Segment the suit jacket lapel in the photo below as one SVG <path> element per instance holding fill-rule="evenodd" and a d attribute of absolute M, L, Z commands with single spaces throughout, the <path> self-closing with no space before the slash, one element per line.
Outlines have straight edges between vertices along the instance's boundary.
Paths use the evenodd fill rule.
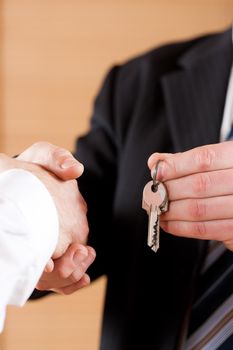
<path fill-rule="evenodd" d="M 221 34 L 207 37 L 196 45 L 178 61 L 178 69 L 167 75 L 162 78 L 162 85 L 164 93 L 166 110 L 174 144 L 175 151 L 181 151 L 205 144 L 214 143 L 218 142 L 222 118 L 229 75 L 232 63 L 233 51 L 231 29 Z"/>

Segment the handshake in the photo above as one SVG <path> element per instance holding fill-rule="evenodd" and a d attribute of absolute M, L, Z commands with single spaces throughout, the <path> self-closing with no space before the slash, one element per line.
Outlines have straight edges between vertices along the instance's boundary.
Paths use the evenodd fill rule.
<path fill-rule="evenodd" d="M 0 156 L 0 173 L 9 170 L 18 168 L 28 171 L 38 178 L 44 184 L 51 196 L 55 205 L 59 222 L 59 233 L 56 247 L 52 254 L 51 258 L 47 263 L 41 276 L 35 287 L 39 290 L 51 290 L 63 294 L 70 294 L 90 283 L 90 279 L 86 272 L 88 268 L 95 259 L 95 252 L 93 248 L 86 245 L 89 230 L 86 216 L 87 208 L 85 201 L 79 191 L 76 179 L 82 175 L 84 169 L 82 164 L 73 158 L 70 152 L 45 142 L 40 142 L 33 145 L 27 149 L 17 157 L 12 159 L 2 153 Z M 41 236 L 45 233 L 41 231 Z"/>
<path fill-rule="evenodd" d="M 229 250 L 233 251 L 233 237 L 232 233 L 233 223 L 232 195 L 233 191 L 232 178 L 233 174 L 232 159 L 232 141 L 198 147 L 182 153 L 170 154 L 164 154 L 156 153 L 152 154 L 148 161 L 149 168 L 153 171 L 156 163 L 160 160 L 157 179 L 165 183 L 168 191 L 169 205 L 169 211 L 161 215 L 160 224 L 163 230 L 176 236 L 208 240 L 214 240 L 222 242 Z M 36 286 L 40 290 L 52 290 L 64 294 L 69 294 L 88 284 L 90 280 L 86 272 L 89 267 L 95 259 L 95 253 L 94 249 L 86 245 L 88 236 L 87 208 L 84 200 L 78 189 L 76 179 L 82 175 L 83 167 L 69 152 L 45 142 L 41 142 L 33 145 L 14 159 L 0 154 L 0 174 L 6 170 L 18 168 L 27 170 L 41 180 L 49 192 L 57 209 L 59 221 L 59 236 L 55 250 L 51 254 L 51 259 L 46 264 L 45 269 Z M 4 215 L 0 222 L 5 220 Z"/>

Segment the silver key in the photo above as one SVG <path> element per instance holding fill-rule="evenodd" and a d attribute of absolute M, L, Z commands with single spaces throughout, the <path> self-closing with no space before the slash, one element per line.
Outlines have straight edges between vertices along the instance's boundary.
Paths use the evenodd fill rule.
<path fill-rule="evenodd" d="M 166 187 L 163 183 L 157 181 L 156 184 L 152 181 L 149 181 L 144 188 L 143 193 L 142 208 L 146 210 L 149 216 L 148 233 L 147 245 L 156 253 L 159 248 L 159 237 L 160 231 L 159 218 L 160 214 L 166 212 L 168 209 L 168 199 Z"/>

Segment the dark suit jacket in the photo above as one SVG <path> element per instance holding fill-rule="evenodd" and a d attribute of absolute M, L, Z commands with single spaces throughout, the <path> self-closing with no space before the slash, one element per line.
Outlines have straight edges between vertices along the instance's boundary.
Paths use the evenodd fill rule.
<path fill-rule="evenodd" d="M 174 152 L 187 150 L 196 146 L 218 142 L 227 86 L 233 55 L 231 29 L 225 32 L 194 39 L 190 41 L 171 44 L 153 50 L 112 69 L 107 76 L 95 103 L 90 132 L 78 140 L 76 156 L 85 164 L 85 172 L 79 181 L 80 188 L 87 202 L 90 227 L 90 244 L 94 246 L 97 252 L 97 259 L 89 271 L 93 279 L 105 274 L 108 279 L 103 324 L 101 350 L 133 350 L 137 349 L 170 350 L 177 349 L 181 335 L 185 333 L 184 321 L 196 283 L 196 279 L 206 246 L 204 241 L 181 238 L 162 232 L 160 248 L 156 254 L 147 247 L 147 232 L 148 218 L 146 213 L 141 207 L 143 187 L 150 178 L 147 160 L 152 152 Z"/>

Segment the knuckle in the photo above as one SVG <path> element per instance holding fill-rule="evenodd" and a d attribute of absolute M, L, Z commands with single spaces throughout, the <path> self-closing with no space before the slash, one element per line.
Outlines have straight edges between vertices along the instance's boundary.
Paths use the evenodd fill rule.
<path fill-rule="evenodd" d="M 81 209 L 86 215 L 88 210 L 87 204 L 83 197 L 80 195 L 80 203 Z"/>
<path fill-rule="evenodd" d="M 73 291 L 69 290 L 65 290 L 61 293 L 63 293 L 63 295 L 69 295 L 73 293 Z"/>
<path fill-rule="evenodd" d="M 89 246 L 88 245 L 88 249 L 93 260 L 96 258 L 96 252 L 94 248 Z"/>
<path fill-rule="evenodd" d="M 77 239 L 80 244 L 86 243 L 89 232 L 89 228 L 88 223 L 86 217 L 81 219 L 80 219 L 73 223 L 73 225 L 71 225 L 72 235 L 72 236 L 76 242 Z"/>
<path fill-rule="evenodd" d="M 198 237 L 202 237 L 200 238 L 205 239 L 207 236 L 207 231 L 205 222 L 197 222 L 193 224 L 194 228 L 194 233 L 198 235 Z"/>
<path fill-rule="evenodd" d="M 67 182 L 74 192 L 75 193 L 79 193 L 77 183 L 78 182 L 74 179 L 70 180 L 67 181 Z"/>
<path fill-rule="evenodd" d="M 88 222 L 86 216 L 81 221 L 79 225 L 79 228 L 82 233 L 82 236 L 83 234 L 86 238 L 88 236 L 89 232 L 89 227 Z"/>
<path fill-rule="evenodd" d="M 43 283 L 38 282 L 36 286 L 36 289 L 40 291 L 44 291 L 45 289 L 44 285 L 43 284 Z"/>
<path fill-rule="evenodd" d="M 74 192 L 74 194 L 78 195 L 76 194 L 79 193 L 78 185 L 77 184 L 77 180 L 75 179 L 70 179 L 72 180 L 68 180 L 67 183 L 68 183 L 71 188 L 72 186 L 72 188 Z"/>
<path fill-rule="evenodd" d="M 36 162 L 35 161 L 42 165 L 49 165 L 50 155 L 50 150 L 52 145 L 48 142 L 44 141 L 39 141 L 35 143 L 27 150 L 30 153 L 27 153 L 27 160 L 31 160 L 32 162 Z"/>
<path fill-rule="evenodd" d="M 66 279 L 67 277 L 67 269 L 63 268 L 65 267 L 61 265 L 61 267 L 60 265 L 57 269 L 57 274 L 59 279 Z"/>
<path fill-rule="evenodd" d="M 32 147 L 38 149 L 36 148 L 40 149 L 43 148 L 47 148 L 51 147 L 51 144 L 49 142 L 45 141 L 38 141 L 34 143 L 33 143 Z"/>
<path fill-rule="evenodd" d="M 85 236 L 86 238 L 88 236 L 89 232 L 89 227 L 87 222 L 85 219 L 85 224 L 83 226 L 83 233 Z"/>
<path fill-rule="evenodd" d="M 87 224 L 81 224 L 79 228 L 80 236 L 82 242 L 86 242 L 87 238 L 89 234 L 89 228 Z"/>
<path fill-rule="evenodd" d="M 61 295 L 67 295 L 71 294 L 70 290 L 66 289 L 60 289 L 59 292 Z"/>
<path fill-rule="evenodd" d="M 85 273 L 83 277 L 83 284 L 85 285 L 89 285 L 91 282 L 90 276 L 86 273 Z"/>
<path fill-rule="evenodd" d="M 84 200 L 83 205 L 83 211 L 86 215 L 88 211 L 88 207 L 86 202 Z"/>
<path fill-rule="evenodd" d="M 215 157 L 215 152 L 211 149 L 207 147 L 199 147 L 201 148 L 197 148 L 194 158 L 195 164 L 196 164 L 199 171 L 206 171 L 210 169 L 212 164 Z"/>
<path fill-rule="evenodd" d="M 62 289 L 60 288 L 52 288 L 54 289 L 50 289 L 60 295 L 65 295 Z"/>
<path fill-rule="evenodd" d="M 43 291 L 50 290 L 51 286 L 52 285 L 48 282 L 44 281 L 39 281 L 36 286 L 36 290 L 37 289 L 41 291 Z"/>
<path fill-rule="evenodd" d="M 231 218 L 230 220 L 226 220 L 225 222 L 224 229 L 225 232 L 231 232 L 232 234 L 233 230 L 233 221 Z"/>
<path fill-rule="evenodd" d="M 74 179 L 70 180 L 68 180 L 64 183 L 65 185 L 66 190 L 69 191 L 70 195 L 71 199 L 72 197 L 73 203 L 73 204 L 77 205 L 77 197 L 79 197 L 79 192 L 77 184 L 77 181 Z"/>
<path fill-rule="evenodd" d="M 76 286 L 74 285 L 75 286 L 71 286 L 68 288 L 64 288 L 62 292 L 63 292 L 63 295 L 70 295 L 76 291 L 78 289 L 74 287 Z"/>
<path fill-rule="evenodd" d="M 165 168 L 169 170 L 173 175 L 173 177 L 176 177 L 179 172 L 178 171 L 178 163 L 172 158 L 174 157 L 169 157 L 163 160 L 163 168 Z"/>
<path fill-rule="evenodd" d="M 194 199 L 190 201 L 189 211 L 192 219 L 196 221 L 202 220 L 204 217 L 205 219 L 207 207 L 205 203 L 204 202 L 197 199 Z"/>
<path fill-rule="evenodd" d="M 51 146 L 51 156 L 56 159 L 57 158 L 69 155 L 69 151 L 66 150 L 62 148 L 57 146 L 53 146 L 52 148 Z"/>
<path fill-rule="evenodd" d="M 80 267 L 80 268 L 73 272 L 71 276 L 71 279 L 72 283 L 75 283 L 79 281 L 83 275 L 84 273 L 83 269 Z"/>
<path fill-rule="evenodd" d="M 193 190 L 194 194 L 199 195 L 205 195 L 207 192 L 208 194 L 209 188 L 210 188 L 212 184 L 211 179 L 208 173 L 201 173 L 196 176 L 193 182 Z"/>
<path fill-rule="evenodd" d="M 148 160 L 148 164 L 151 170 L 154 166 L 155 166 L 157 161 L 159 160 L 160 154 L 158 152 L 154 152 L 156 153 L 151 154 Z"/>

